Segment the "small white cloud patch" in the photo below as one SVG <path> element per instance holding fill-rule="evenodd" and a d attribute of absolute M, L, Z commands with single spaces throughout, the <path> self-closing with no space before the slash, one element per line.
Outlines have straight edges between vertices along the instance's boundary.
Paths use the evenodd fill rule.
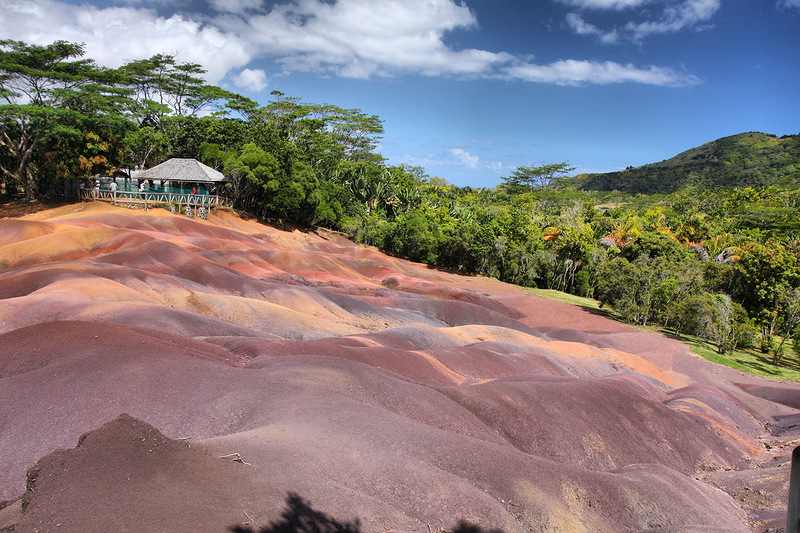
<path fill-rule="evenodd" d="M 669 5 L 664 8 L 659 17 L 639 22 L 630 21 L 620 29 L 604 30 L 588 22 L 580 15 L 576 13 L 569 13 L 566 18 L 567 25 L 578 35 L 592 35 L 598 37 L 602 42 L 609 43 L 615 42 L 622 37 L 635 41 L 640 41 L 645 38 L 654 35 L 672 33 L 693 28 L 699 31 L 712 27 L 707 22 L 717 13 L 721 6 L 721 0 L 685 0 Z M 634 7 L 635 3 L 616 4 L 610 0 L 558 0 L 564 3 L 568 3 L 579 7 L 612 8 L 620 9 L 626 7 Z M 786 2 L 795 2 L 800 4 L 800 0 L 778 0 Z"/>
<path fill-rule="evenodd" d="M 462 148 L 452 148 L 448 151 L 451 156 L 453 156 L 458 163 L 469 168 L 477 168 L 480 162 L 480 157 L 476 155 L 470 153 Z"/>
<path fill-rule="evenodd" d="M 245 68 L 233 77 L 232 80 L 235 86 L 241 89 L 253 92 L 260 92 L 268 85 L 267 78 L 265 71 L 261 69 L 255 69 Z"/>
<path fill-rule="evenodd" d="M 566 17 L 567 24 L 577 35 L 592 35 L 596 36 L 604 43 L 609 44 L 617 42 L 619 38 L 617 30 L 604 31 L 592 24 L 587 22 L 577 13 L 568 13 Z"/>
<path fill-rule="evenodd" d="M 634 39 L 640 39 L 656 34 L 674 33 L 685 29 L 694 27 L 711 19 L 720 8 L 720 0 L 687 0 L 679 4 L 666 7 L 661 17 L 655 20 L 637 23 L 629 22 L 625 27 L 626 31 L 630 32 Z"/>

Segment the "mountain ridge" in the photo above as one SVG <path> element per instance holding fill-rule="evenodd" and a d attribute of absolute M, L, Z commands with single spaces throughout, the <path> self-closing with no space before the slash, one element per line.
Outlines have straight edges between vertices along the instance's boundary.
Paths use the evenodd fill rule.
<path fill-rule="evenodd" d="M 711 187 L 766 186 L 772 185 L 791 186 L 800 185 L 800 135 L 777 135 L 751 131 L 720 138 L 686 150 L 668 159 L 636 167 L 629 167 L 623 170 L 605 173 L 582 174 L 575 178 L 577 186 L 584 190 L 610 191 L 615 190 L 632 193 L 668 193 L 690 184 L 696 184 Z"/>

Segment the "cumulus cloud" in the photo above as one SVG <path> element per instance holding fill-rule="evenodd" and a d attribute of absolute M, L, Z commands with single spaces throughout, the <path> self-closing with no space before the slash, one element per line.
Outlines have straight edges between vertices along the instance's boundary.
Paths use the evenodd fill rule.
<path fill-rule="evenodd" d="M 268 7 L 255 0 L 210 0 L 217 11 L 213 15 L 185 14 L 163 15 L 139 0 L 124 0 L 128 5 L 99 6 L 62 0 L 6 0 L 0 13 L 0 38 L 10 38 L 43 44 L 59 39 L 86 43 L 88 56 L 109 67 L 157 53 L 173 54 L 181 61 L 198 62 L 208 69 L 207 79 L 214 84 L 226 77 L 243 88 L 257 92 L 266 84 L 266 73 L 247 66 L 256 59 L 270 59 L 280 63 L 287 72 L 303 71 L 359 78 L 408 74 L 438 76 L 506 78 L 564 85 L 625 82 L 675 86 L 695 84 L 696 79 L 669 69 L 567 59 L 547 64 L 537 64 L 506 52 L 468 48 L 459 50 L 445 41 L 449 31 L 476 29 L 478 20 L 468 6 L 457 0 L 293 0 Z M 605 32 L 575 15 L 567 21 L 575 31 L 613 41 L 615 32 Z M 665 15 L 667 24 L 682 25 L 689 15 L 676 8 Z M 604 1 L 568 0 L 583 5 L 613 6 L 632 0 Z M 689 3 L 716 2 L 720 0 L 685 0 Z M 636 32 L 653 31 L 641 27 Z"/>
<path fill-rule="evenodd" d="M 246 35 L 266 53 L 276 56 L 288 70 L 325 71 L 348 77 L 362 78 L 407 71 L 430 75 L 452 74 L 479 75 L 491 71 L 494 65 L 508 61 L 509 54 L 473 49 L 455 50 L 444 43 L 444 35 L 452 30 L 474 28 L 477 22 L 473 13 L 467 6 L 452 0 L 385 0 L 369 2 L 362 0 L 340 0 L 333 2 L 318 0 L 301 0 L 275 6 L 270 12 L 246 18 L 220 17 L 216 22 L 228 31 L 240 35 Z"/>
<path fill-rule="evenodd" d="M 576 7 L 586 9 L 607 9 L 620 10 L 638 7 L 648 2 L 650 0 L 558 0 L 562 3 Z"/>
<path fill-rule="evenodd" d="M 795 8 L 800 9 L 800 0 L 778 0 L 778 4 L 777 4 L 779 8 L 789 9 L 790 8 Z"/>
<path fill-rule="evenodd" d="M 576 13 L 569 13 L 566 18 L 567 24 L 574 33 L 581 35 L 590 35 L 595 36 L 605 43 L 613 43 L 623 37 L 636 41 L 640 41 L 647 37 L 658 34 L 673 33 L 691 28 L 702 28 L 701 24 L 706 23 L 713 17 L 720 8 L 720 0 L 683 0 L 672 5 L 666 6 L 657 18 L 638 22 L 630 21 L 621 29 L 604 30 L 587 21 L 580 15 Z M 625 2 L 624 6 L 616 5 L 610 0 L 559 0 L 579 7 L 612 8 L 620 9 L 626 7 L 635 7 L 635 1 Z M 788 2 L 800 2 L 800 0 L 780 0 Z"/>
<path fill-rule="evenodd" d="M 263 5 L 262 0 L 208 0 L 209 6 L 215 11 L 222 13 L 243 13 L 260 9 Z"/>
<path fill-rule="evenodd" d="M 562 60 L 547 64 L 537 64 L 529 63 L 516 65 L 508 69 L 508 73 L 512 77 L 532 82 L 574 86 L 593 84 L 603 85 L 629 82 L 650 85 L 679 87 L 693 85 L 699 83 L 699 79 L 693 76 L 681 73 L 667 68 L 652 66 L 642 68 L 629 64 L 622 64 L 610 61 L 600 62 L 573 60 Z"/>
<path fill-rule="evenodd" d="M 577 13 L 568 13 L 566 17 L 566 23 L 577 35 L 590 35 L 597 36 L 601 42 L 608 44 L 614 43 L 619 40 L 619 35 L 616 29 L 608 31 L 602 30 L 596 26 L 586 21 Z"/>
<path fill-rule="evenodd" d="M 632 34 L 633 38 L 638 40 L 651 35 L 677 32 L 710 20 L 720 8 L 720 0 L 688 0 L 673 6 L 666 7 L 661 17 L 655 20 L 636 23 L 630 22 L 626 25 L 626 30 Z"/>
<path fill-rule="evenodd" d="M 235 86 L 241 89 L 253 92 L 261 92 L 267 85 L 267 77 L 265 71 L 261 69 L 251 69 L 247 68 L 242 70 L 231 78 Z"/>
<path fill-rule="evenodd" d="M 85 43 L 88 56 L 106 66 L 118 66 L 128 61 L 161 53 L 173 54 L 181 61 L 200 63 L 208 69 L 207 78 L 212 82 L 218 82 L 231 70 L 245 65 L 251 60 L 252 54 L 247 43 L 234 35 L 184 16 L 176 14 L 169 17 L 161 17 L 149 9 L 130 7 L 101 7 L 70 4 L 54 0 L 6 0 L 0 14 L 0 36 L 40 44 L 46 44 L 60 39 Z"/>
<path fill-rule="evenodd" d="M 480 162 L 480 157 L 476 155 L 470 153 L 464 149 L 459 147 L 449 149 L 448 152 L 459 164 L 465 166 L 469 168 L 477 168 Z"/>

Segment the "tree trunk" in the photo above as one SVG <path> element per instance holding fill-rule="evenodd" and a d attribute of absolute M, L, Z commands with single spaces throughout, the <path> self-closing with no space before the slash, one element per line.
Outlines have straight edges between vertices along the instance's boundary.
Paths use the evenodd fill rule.
<path fill-rule="evenodd" d="M 21 175 L 25 176 L 25 186 L 26 200 L 32 202 L 36 200 L 38 196 L 38 185 L 36 179 L 34 175 L 26 165 L 26 169 L 23 171 L 21 171 Z"/>
<path fill-rule="evenodd" d="M 33 140 L 28 133 L 27 123 L 23 120 L 19 120 L 18 125 L 20 129 L 20 136 L 18 141 L 14 142 L 5 131 L 1 131 L 0 146 L 4 146 L 8 151 L 15 162 L 14 167 L 11 169 L 0 167 L 3 173 L 14 182 L 16 189 L 23 186 L 27 200 L 35 200 L 37 195 L 36 186 L 36 181 L 30 166 L 31 159 L 34 146 Z"/>

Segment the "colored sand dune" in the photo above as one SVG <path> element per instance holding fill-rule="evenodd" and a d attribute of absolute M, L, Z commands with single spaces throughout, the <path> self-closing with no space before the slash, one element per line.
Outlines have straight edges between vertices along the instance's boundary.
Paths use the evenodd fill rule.
<path fill-rule="evenodd" d="M 85 203 L 0 221 L 0 502 L 0 528 L 13 526 L 15 531 L 223 531 L 235 524 L 263 525 L 279 519 L 288 493 L 299 494 L 322 512 L 343 521 L 358 518 L 364 531 L 442 531 L 463 520 L 510 532 L 751 531 L 782 523 L 785 512 L 787 460 L 798 419 L 800 386 L 763 381 L 693 357 L 680 343 L 613 322 L 588 310 L 530 295 L 521 289 L 484 278 L 451 275 L 361 247 L 333 233 L 285 232 L 222 212 L 200 222 L 158 211 L 145 213 Z"/>

